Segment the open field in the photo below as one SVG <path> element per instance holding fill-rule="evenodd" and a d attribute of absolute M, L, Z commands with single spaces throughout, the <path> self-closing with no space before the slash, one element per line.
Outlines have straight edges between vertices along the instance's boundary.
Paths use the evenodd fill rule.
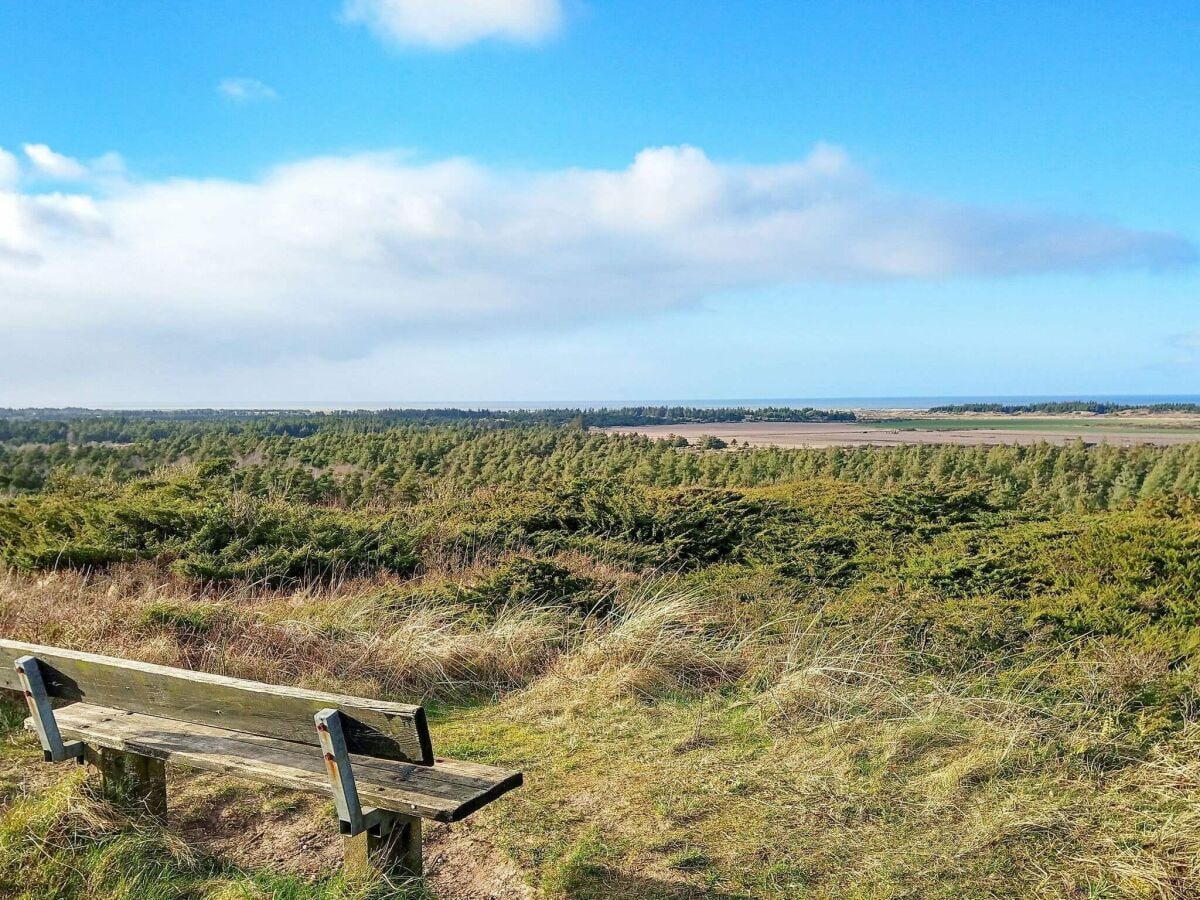
<path fill-rule="evenodd" d="M 1124 446 L 1147 444 L 1166 446 L 1200 441 L 1200 427 L 1174 427 L 1134 424 L 1127 420 L 1119 422 L 1072 419 L 1031 418 L 941 419 L 930 417 L 854 423 L 764 423 L 744 422 L 612 427 L 604 430 L 614 434 L 638 434 L 660 438 L 674 435 L 692 439 L 707 435 L 752 446 L 770 446 L 790 448 L 818 448 L 842 446 L 893 446 L 923 444 L 950 444 L 972 446 L 1049 443 L 1063 445 L 1080 440 L 1087 444 L 1110 444 Z"/>

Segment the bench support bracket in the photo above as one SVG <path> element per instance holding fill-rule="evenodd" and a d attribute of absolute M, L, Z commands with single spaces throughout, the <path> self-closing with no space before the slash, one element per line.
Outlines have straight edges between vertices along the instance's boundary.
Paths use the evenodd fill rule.
<path fill-rule="evenodd" d="M 50 699 L 46 689 L 39 660 L 35 656 L 26 655 L 15 660 L 15 667 L 46 762 L 59 762 L 69 759 L 83 760 L 84 745 L 77 741 L 63 743 Z"/>
<path fill-rule="evenodd" d="M 370 829 L 356 836 L 343 838 L 345 871 L 352 879 L 369 881 L 382 874 L 403 877 L 414 877 L 422 875 L 422 818 L 400 814 L 387 814 L 391 820 L 389 830 L 385 832 Z"/>
<path fill-rule="evenodd" d="M 342 714 L 337 709 L 322 709 L 314 717 L 323 756 L 330 779 L 340 830 L 345 839 L 345 859 L 347 871 L 355 875 L 381 871 L 405 875 L 421 875 L 421 819 L 376 808 L 361 807 L 342 724 Z"/>
<path fill-rule="evenodd" d="M 167 821 L 166 765 L 164 760 L 136 753 L 103 747 L 97 748 L 87 747 L 86 760 L 100 771 L 102 791 L 105 797 L 116 805 L 147 819 L 163 822 Z"/>

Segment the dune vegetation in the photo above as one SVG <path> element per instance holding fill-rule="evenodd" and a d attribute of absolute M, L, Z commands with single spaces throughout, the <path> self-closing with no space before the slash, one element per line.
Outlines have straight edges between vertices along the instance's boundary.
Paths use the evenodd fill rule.
<path fill-rule="evenodd" d="M 527 785 L 457 827 L 432 827 L 422 883 L 359 886 L 341 878 L 330 803 L 213 776 L 172 772 L 170 829 L 134 825 L 103 804 L 83 768 L 42 766 L 15 704 L 5 707 L 0 765 L 0 895 L 27 897 L 432 897 L 1185 898 L 1200 895 L 1200 738 L 1196 679 L 1200 648 L 1200 452 L 1194 447 L 1006 447 L 831 451 L 713 450 L 586 432 L 574 424 L 398 422 L 379 417 L 218 421 L 92 420 L 9 440 L 0 459 L 9 494 L 0 504 L 0 635 L 216 672 L 427 704 L 438 753 L 523 769 Z M 108 436 L 81 441 L 79 431 L 104 426 Z"/>

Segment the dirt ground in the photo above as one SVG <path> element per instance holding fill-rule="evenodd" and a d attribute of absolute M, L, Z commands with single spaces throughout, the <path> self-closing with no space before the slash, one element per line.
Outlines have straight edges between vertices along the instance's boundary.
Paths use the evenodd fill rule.
<path fill-rule="evenodd" d="M 1166 445 L 1190 443 L 1200 439 L 1197 434 L 1152 430 L 1134 427 L 1124 430 L 1095 431 L 1081 428 L 1077 431 L 977 429 L 945 430 L 903 430 L 852 423 L 718 423 L 612 427 L 603 430 L 615 434 L 640 434 L 659 438 L 675 435 L 691 440 L 706 435 L 753 446 L 772 446 L 790 448 L 821 448 L 839 446 L 893 446 L 915 444 L 950 444 L 974 446 L 978 445 L 1051 443 L 1068 444 L 1080 439 L 1089 444 L 1107 443 L 1127 446 L 1144 443 Z"/>
<path fill-rule="evenodd" d="M 232 864 L 249 869 L 263 868 L 314 878 L 341 868 L 342 847 L 329 800 L 265 785 L 250 786 L 245 782 L 216 775 L 177 769 L 170 772 L 171 823 L 188 843 Z M 530 900 L 537 895 L 514 864 L 487 842 L 470 820 L 452 825 L 424 822 L 424 861 L 429 889 L 438 900 Z"/>

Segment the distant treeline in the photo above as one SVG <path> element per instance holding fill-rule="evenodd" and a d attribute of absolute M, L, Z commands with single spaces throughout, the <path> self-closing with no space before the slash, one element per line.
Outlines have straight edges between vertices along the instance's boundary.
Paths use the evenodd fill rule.
<path fill-rule="evenodd" d="M 529 422 L 535 424 L 564 424 L 578 419 L 583 425 L 596 427 L 754 422 L 854 422 L 857 418 L 854 412 L 845 410 L 830 410 L 813 408 L 763 407 L 698 408 L 694 407 L 639 406 L 610 409 L 580 410 L 548 410 L 533 414 Z"/>
<path fill-rule="evenodd" d="M 0 420 L 63 421 L 78 419 L 148 419 L 172 421 L 221 421 L 298 415 L 296 410 L 250 409 L 223 409 L 201 408 L 173 410 L 169 409 L 115 410 L 81 407 L 32 407 L 22 408 L 0 407 Z"/>
<path fill-rule="evenodd" d="M 1080 412 L 1103 414 L 1127 411 L 1146 411 L 1154 413 L 1169 413 L 1173 412 L 1200 413 L 1200 404 L 1192 403 L 1170 403 L 1136 404 L 1090 401 L 1048 401 L 1026 404 L 974 403 L 946 405 L 931 407 L 930 411 L 937 413 L 999 413 L 1004 414 L 1037 413 L 1059 414 Z"/>
<path fill-rule="evenodd" d="M 281 410 L 242 410 L 108 411 L 77 408 L 59 409 L 0 409 L 0 443 L 131 443 L 197 433 L 281 435 L 304 437 L 322 430 L 381 431 L 403 424 L 474 424 L 497 427 L 524 425 L 598 427 L 750 422 L 846 422 L 856 420 L 854 412 L 803 408 L 770 407 L 704 408 L 676 406 L 641 406 L 606 409 L 567 408 L 538 410 L 404 409 L 314 412 Z"/>

